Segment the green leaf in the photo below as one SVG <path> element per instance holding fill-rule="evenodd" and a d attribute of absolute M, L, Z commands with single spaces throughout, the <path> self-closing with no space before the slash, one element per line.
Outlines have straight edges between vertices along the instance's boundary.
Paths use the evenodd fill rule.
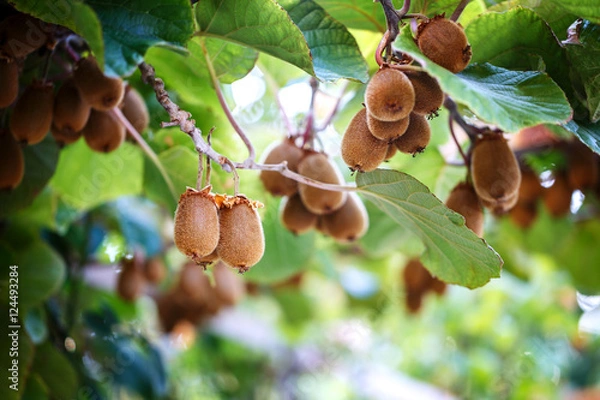
<path fill-rule="evenodd" d="M 193 16 L 189 0 L 183 0 L 133 0 L 125 2 L 114 0 L 90 0 L 86 2 L 95 10 L 102 25 L 106 59 L 105 70 L 107 74 L 124 76 L 132 73 L 139 63 L 143 62 L 143 56 L 152 45 L 162 45 L 176 47 L 183 47 L 193 33 Z"/>
<path fill-rule="evenodd" d="M 14 254 L 15 264 L 18 268 L 19 292 L 19 306 L 22 313 L 46 299 L 60 288 L 65 277 L 66 269 L 63 259 L 50 247 L 45 243 L 41 241 L 35 241 L 22 248 L 19 248 Z"/>
<path fill-rule="evenodd" d="M 502 13 L 485 13 L 471 23 L 465 30 L 472 48 L 473 54 L 471 62 L 478 63 L 488 62 L 499 67 L 516 70 L 533 70 L 546 71 L 561 87 L 567 93 L 571 91 L 568 65 L 565 52 L 550 28 L 540 16 L 530 9 L 518 7 Z M 540 57 L 544 61 L 540 64 Z"/>
<path fill-rule="evenodd" d="M 272 0 L 203 0 L 196 5 L 196 19 L 200 28 L 199 35 L 216 37 L 252 48 L 282 59 L 298 67 L 312 75 L 314 75 L 310 51 L 302 33 L 283 8 Z"/>
<path fill-rule="evenodd" d="M 359 190 L 365 197 L 386 213 L 396 222 L 417 235 L 426 247 L 420 259 L 433 275 L 446 282 L 473 288 L 482 286 L 492 278 L 499 277 L 502 260 L 499 255 L 480 238 L 464 225 L 464 217 L 449 209 L 422 184 L 411 176 L 394 170 L 376 170 L 369 173 L 358 174 L 356 179 Z"/>
<path fill-rule="evenodd" d="M 354 38 L 348 31 L 346 27 L 326 13 L 318 4 L 311 0 L 280 0 L 279 2 L 286 10 L 294 22 L 302 31 L 310 49 L 313 59 L 313 65 L 316 76 L 323 81 L 334 81 L 341 78 L 346 78 L 366 82 L 369 78 L 367 65 Z"/>
<path fill-rule="evenodd" d="M 279 202 L 271 198 L 265 206 L 266 209 L 263 218 L 263 226 L 265 238 L 265 251 L 262 260 L 243 275 L 244 277 L 252 281 L 264 283 L 272 283 L 282 281 L 307 268 L 308 261 L 309 261 L 313 252 L 315 235 L 311 232 L 297 236 L 285 229 L 281 224 L 279 220 Z"/>
<path fill-rule="evenodd" d="M 28 378 L 26 387 L 22 397 L 23 400 L 43 400 L 50 399 L 48 387 L 46 386 L 41 377 L 38 374 L 34 373 Z"/>
<path fill-rule="evenodd" d="M 22 398 L 21 396 L 29 382 L 30 372 L 30 367 L 34 357 L 34 348 L 29 338 L 25 333 L 24 329 L 15 330 L 8 328 L 5 326 L 1 329 L 0 342 L 4 353 L 0 360 L 0 366 L 3 372 L 3 383 L 0 387 L 0 398 L 7 400 L 16 400 Z M 13 341 L 9 333 L 18 332 L 18 355 L 14 357 L 9 353 L 13 347 Z M 12 367 L 13 360 L 18 360 L 18 374 L 8 370 Z M 10 385 L 16 384 L 18 391 L 13 390 Z M 18 379 L 12 379 L 13 376 Z"/>
<path fill-rule="evenodd" d="M 46 22 L 63 26 L 65 26 L 85 39 L 98 60 L 100 65 L 104 65 L 104 43 L 102 37 L 102 28 L 99 20 L 96 14 L 92 8 L 80 1 L 74 0 L 65 0 L 58 2 L 41 2 L 37 0 L 15 0 L 11 2 L 17 10 L 34 16 Z"/>
<path fill-rule="evenodd" d="M 566 46 L 568 58 L 572 69 L 578 76 L 579 80 L 583 86 L 586 98 L 584 103 L 590 114 L 590 121 L 595 122 L 600 121 L 600 64 L 598 61 L 600 58 L 600 26 L 585 21 L 582 25 L 579 38 L 582 45 L 575 45 L 571 44 Z"/>
<path fill-rule="evenodd" d="M 23 151 L 25 163 L 25 170 L 23 179 L 20 185 L 12 191 L 4 191 L 0 192 L 0 217 L 5 217 L 11 215 L 20 210 L 29 207 L 47 184 L 56 169 L 59 156 L 59 150 L 53 138 L 48 135 L 42 142 L 32 146 L 23 147 Z"/>
<path fill-rule="evenodd" d="M 411 2 L 410 12 L 415 13 L 420 13 L 426 15 L 430 18 L 444 13 L 446 17 L 450 17 L 456 8 L 459 2 L 455 0 L 417 0 Z M 477 16 L 485 11 L 485 5 L 480 1 L 471 1 L 462 12 L 458 21 L 464 26 Z"/>
<path fill-rule="evenodd" d="M 556 7 L 561 8 L 581 18 L 589 20 L 597 24 L 600 24 L 600 14 L 597 0 L 550 0 Z"/>
<path fill-rule="evenodd" d="M 33 371 L 39 375 L 48 388 L 52 398 L 63 399 L 69 399 L 74 398 L 78 387 L 77 373 L 67 358 L 61 353 L 50 343 L 46 342 L 36 348 L 36 352 L 33 367 Z"/>
<path fill-rule="evenodd" d="M 377 31 L 383 33 L 386 29 L 386 22 L 382 7 L 379 3 L 375 2 L 360 0 L 316 0 L 319 5 L 328 13 L 347 27 L 353 29 Z"/>
<path fill-rule="evenodd" d="M 584 294 L 593 295 L 597 295 L 600 291 L 600 270 L 598 270 L 596 260 L 600 259 L 600 249 L 597 244 L 600 240 L 600 223 L 596 220 L 590 220 L 576 225 L 576 228 L 572 234 L 566 236 L 565 241 L 561 244 L 557 253 L 557 263 L 569 270 L 576 288 Z"/>
<path fill-rule="evenodd" d="M 395 45 L 421 63 L 424 69 L 439 80 L 441 87 L 453 100 L 466 106 L 481 119 L 486 122 L 497 126 L 507 132 L 515 132 L 524 127 L 536 125 L 540 123 L 565 123 L 571 116 L 571 108 L 564 94 L 554 81 L 545 74 L 531 71 L 520 72 L 512 71 L 486 64 L 469 66 L 466 70 L 458 74 L 454 74 L 427 59 L 420 51 L 414 41 L 408 26 L 401 30 Z"/>
<path fill-rule="evenodd" d="M 571 121 L 563 126 L 574 134 L 584 143 L 592 150 L 598 154 L 600 154 L 600 122 L 594 123 L 596 124 L 581 122 Z"/>
<path fill-rule="evenodd" d="M 61 151 L 61 155 L 56 172 L 51 181 L 52 188 L 59 194 L 66 203 L 78 209 L 88 209 L 107 201 L 112 200 L 123 195 L 135 195 L 140 193 L 142 188 L 143 164 L 143 158 L 139 148 L 129 143 L 125 142 L 116 150 L 110 153 L 99 153 L 90 149 L 82 139 L 77 142 L 68 146 Z"/>

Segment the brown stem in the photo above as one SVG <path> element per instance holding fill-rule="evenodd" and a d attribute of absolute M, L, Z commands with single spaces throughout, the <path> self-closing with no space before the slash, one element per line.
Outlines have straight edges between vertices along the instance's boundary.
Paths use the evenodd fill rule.
<path fill-rule="evenodd" d="M 449 126 L 450 132 L 454 142 L 455 143 L 460 154 L 463 159 L 464 163 L 468 170 L 470 169 L 470 163 L 468 158 L 464 152 L 456 136 L 453 125 L 453 120 L 452 116 L 450 116 L 448 122 L 449 122 Z"/>
<path fill-rule="evenodd" d="M 199 155 L 198 164 L 198 168 L 196 184 L 196 190 L 200 191 L 203 186 L 202 185 L 202 180 L 204 161 L 205 155 L 199 152 L 198 157 Z"/>
<path fill-rule="evenodd" d="M 211 161 L 209 157 L 205 157 L 206 164 L 205 185 L 203 186 L 207 186 L 210 184 L 211 180 Z M 209 146 L 211 146 L 211 142 L 212 134 L 214 131 L 215 127 L 212 127 L 209 132 L 207 136 L 207 142 Z"/>
<path fill-rule="evenodd" d="M 449 19 L 452 21 L 456 22 L 468 4 L 470 0 L 461 0 L 461 2 L 459 3 Z"/>
<path fill-rule="evenodd" d="M 306 126 L 304 132 L 302 136 L 303 140 L 303 147 L 308 143 L 312 146 L 315 131 L 314 126 L 315 113 L 314 108 L 315 104 L 315 100 L 318 90 L 318 82 L 315 77 L 311 77 L 310 81 L 311 91 L 311 98 L 309 107 L 307 115 L 305 121 Z"/>

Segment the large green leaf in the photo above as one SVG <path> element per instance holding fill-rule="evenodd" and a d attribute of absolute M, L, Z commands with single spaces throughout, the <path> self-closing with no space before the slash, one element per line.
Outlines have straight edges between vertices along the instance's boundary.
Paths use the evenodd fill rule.
<path fill-rule="evenodd" d="M 571 121 L 563 126 L 575 135 L 592 150 L 600 155 L 600 122 L 594 123 L 588 123 Z"/>
<path fill-rule="evenodd" d="M 587 19 L 595 23 L 600 24 L 600 8 L 597 0 L 548 0 L 551 2 L 558 8 L 561 8 L 581 18 Z"/>
<path fill-rule="evenodd" d="M 579 38 L 582 45 L 567 45 L 566 47 L 569 60 L 572 70 L 577 74 L 585 92 L 586 99 L 585 103 L 590 115 L 590 121 L 595 122 L 600 121 L 600 26 L 586 22 L 582 25 Z"/>
<path fill-rule="evenodd" d="M 348 28 L 364 30 L 378 31 L 383 33 L 386 29 L 386 23 L 384 14 L 380 4 L 376 2 L 360 0 L 316 0 L 318 4 L 337 20 L 344 24 Z"/>
<path fill-rule="evenodd" d="M 314 71 L 317 77 L 324 81 L 334 81 L 341 78 L 348 78 L 364 82 L 368 81 L 368 67 L 357 45 L 356 41 L 344 25 L 334 19 L 328 14 L 315 2 L 311 0 L 280 0 L 279 2 L 288 12 L 293 21 L 300 29 L 304 35 L 312 54 Z"/>
<path fill-rule="evenodd" d="M 559 264 L 569 270 L 578 291 L 590 295 L 597 295 L 600 291 L 600 269 L 597 262 L 600 258 L 600 248 L 598 244 L 600 240 L 600 223 L 596 220 L 591 220 L 577 224 L 577 229 L 571 235 L 567 235 L 565 240 L 560 247 L 557 253 L 557 259 Z"/>
<path fill-rule="evenodd" d="M 21 398 L 26 387 L 29 383 L 30 373 L 30 368 L 34 358 L 34 347 L 22 326 L 18 331 L 18 355 L 12 358 L 9 352 L 12 348 L 12 336 L 8 336 L 9 333 L 13 333 L 13 329 L 4 324 L 0 331 L 0 344 L 4 353 L 0 360 L 0 366 L 3 372 L 3 383 L 0 387 L 0 397 L 4 400 L 17 400 Z M 13 371 L 8 371 L 12 366 L 13 360 L 18 360 L 18 373 L 13 375 Z M 10 387 L 16 383 L 17 391 Z M 17 379 L 11 379 L 14 375 Z M 3 311 L 7 309 L 3 308 Z"/>
<path fill-rule="evenodd" d="M 6 192 L 7 191 L 0 192 L 0 217 L 12 215 L 17 211 L 30 206 L 46 185 L 52 176 L 56 168 L 59 157 L 59 150 L 53 138 L 49 134 L 42 142 L 32 146 L 23 147 L 23 152 L 25 163 L 25 170 L 23 179 L 20 185 L 12 191 Z"/>
<path fill-rule="evenodd" d="M 143 162 L 142 154 L 139 148 L 129 143 L 124 143 L 116 150 L 108 154 L 95 152 L 89 148 L 83 139 L 61 150 L 61 155 L 56 172 L 51 181 L 52 188 L 57 192 L 66 203 L 78 209 L 88 209 L 102 203 L 116 198 L 123 195 L 135 195 L 140 193 L 142 188 Z"/>
<path fill-rule="evenodd" d="M 395 42 L 395 45 L 421 63 L 424 69 L 439 80 L 441 87 L 453 100 L 470 108 L 479 118 L 488 123 L 496 125 L 507 132 L 515 132 L 524 127 L 545 123 L 557 124 L 566 122 L 571 116 L 571 108 L 563 92 L 553 80 L 543 73 L 530 71 L 520 72 L 512 71 L 486 64 L 469 66 L 466 70 L 458 74 L 454 74 L 427 59 L 420 51 L 414 41 L 410 29 L 405 27 Z"/>
<path fill-rule="evenodd" d="M 546 71 L 561 87 L 567 93 L 571 91 L 568 66 L 565 52 L 550 28 L 542 18 L 531 9 L 518 7 L 506 12 L 500 13 L 484 13 L 465 29 L 473 52 L 472 63 L 488 62 L 496 66 L 516 70 L 535 70 Z"/>
<path fill-rule="evenodd" d="M 252 281 L 264 283 L 269 283 L 280 282 L 305 269 L 313 253 L 315 234 L 311 232 L 300 235 L 295 235 L 284 228 L 279 221 L 279 201 L 271 199 L 266 205 L 266 209 L 263 218 L 263 224 L 265 239 L 265 251 L 261 261 L 244 274 L 246 278 Z"/>
<path fill-rule="evenodd" d="M 64 26 L 70 29 L 85 39 L 97 58 L 100 65 L 104 65 L 104 43 L 102 37 L 102 28 L 99 20 L 93 9 L 89 6 L 80 1 L 74 0 L 65 0 L 58 2 L 41 2 L 37 0 L 15 0 L 11 2 L 15 7 L 19 11 L 30 14 L 46 22 Z"/>
<path fill-rule="evenodd" d="M 105 46 L 106 70 L 107 74 L 129 75 L 143 59 L 144 54 L 151 46 L 159 44 L 168 46 L 183 47 L 193 32 L 193 16 L 190 4 L 188 0 L 133 0 L 125 2 L 114 0 L 90 0 L 86 3 L 91 5 L 101 21 Z"/>
<path fill-rule="evenodd" d="M 258 50 L 282 59 L 302 69 L 312 75 L 314 72 L 309 48 L 300 29 L 295 25 L 285 10 L 278 4 L 271 0 L 203 0 L 196 5 L 196 19 L 200 28 L 199 34 L 205 36 L 213 36 Z"/>
<path fill-rule="evenodd" d="M 410 11 L 414 13 L 421 13 L 426 15 L 431 18 L 437 15 L 444 14 L 449 18 L 459 3 L 457 0 L 415 0 L 411 2 Z M 485 11 L 485 5 L 480 1 L 471 1 L 462 12 L 458 21 L 462 24 L 465 25 L 479 14 Z"/>
<path fill-rule="evenodd" d="M 465 226 L 463 217 L 449 209 L 422 184 L 411 176 L 394 170 L 376 170 L 369 173 L 358 174 L 356 180 L 360 192 L 399 224 L 413 232 L 419 237 L 426 247 L 421 259 L 430 272 L 444 281 L 472 288 L 480 287 L 495 277 L 499 277 L 503 259 L 482 239 Z"/>
<path fill-rule="evenodd" d="M 50 392 L 52 398 L 61 399 L 70 399 L 74 398 L 78 388 L 78 382 L 77 373 L 74 368 L 64 354 L 58 351 L 50 342 L 47 342 L 37 347 L 33 367 L 33 371 L 39 375 L 46 385 Z"/>

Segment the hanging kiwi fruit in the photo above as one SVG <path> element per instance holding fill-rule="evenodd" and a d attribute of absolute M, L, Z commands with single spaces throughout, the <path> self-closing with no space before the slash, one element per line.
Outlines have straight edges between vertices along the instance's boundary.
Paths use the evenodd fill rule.
<path fill-rule="evenodd" d="M 419 48 L 424 55 L 435 63 L 454 73 L 460 72 L 466 68 L 470 61 L 472 56 L 472 50 L 462 26 L 451 20 L 446 18 L 442 15 L 438 15 L 432 19 L 427 20 L 419 24 L 416 40 Z"/>
<path fill-rule="evenodd" d="M 447 207 L 460 214 L 465 218 L 465 225 L 481 238 L 483 235 L 484 215 L 482 206 L 473 186 L 469 183 L 465 182 L 461 182 L 454 187 L 447 199 L 445 203 Z"/>
<path fill-rule="evenodd" d="M 26 87 L 21 96 L 17 99 L 10 117 L 9 126 L 11 132 L 19 142 L 30 145 L 36 144 L 42 141 L 50 129 L 52 122 L 54 98 L 53 85 L 50 83 L 44 83 L 36 81 Z"/>
<path fill-rule="evenodd" d="M 149 124 L 149 113 L 145 102 L 140 93 L 134 88 L 128 85 L 125 90 L 125 94 L 122 101 L 122 112 L 125 117 L 132 125 L 139 134 L 145 131 Z"/>
<path fill-rule="evenodd" d="M 383 162 L 388 150 L 388 143 L 373 136 L 367 125 L 367 111 L 363 107 L 352 119 L 345 132 L 341 142 L 341 154 L 343 159 L 352 171 L 366 172 L 374 170 Z"/>
<path fill-rule="evenodd" d="M 304 205 L 298 193 L 288 197 L 284 197 L 280 204 L 279 214 L 282 225 L 291 232 L 297 235 L 302 234 L 316 227 L 318 216 L 309 211 Z"/>
<path fill-rule="evenodd" d="M 356 193 L 351 192 L 343 206 L 335 212 L 321 216 L 321 231 L 341 243 L 347 243 L 355 241 L 362 237 L 367 231 L 369 224 L 369 218 L 365 207 L 363 203 Z"/>
<path fill-rule="evenodd" d="M 0 59 L 0 89 L 0 109 L 5 108 L 12 104 L 17 98 L 19 90 L 19 68 L 16 61 Z"/>
<path fill-rule="evenodd" d="M 84 128 L 90 115 L 91 109 L 90 105 L 84 101 L 72 78 L 65 81 L 57 91 L 54 101 L 52 123 L 56 130 L 64 134 L 73 136 Z"/>
<path fill-rule="evenodd" d="M 118 105 L 122 100 L 124 95 L 124 85 L 122 80 L 117 77 L 108 77 L 101 71 L 94 56 L 89 56 L 79 60 L 73 73 L 73 77 L 75 84 L 79 90 L 83 99 L 95 110 L 106 111 L 111 109 Z"/>
<path fill-rule="evenodd" d="M 395 140 L 393 142 L 399 151 L 409 154 L 415 155 L 424 151 L 429 143 L 431 136 L 431 129 L 425 117 L 425 116 L 415 113 L 411 113 L 409 119 L 409 124 L 404 134 Z"/>
<path fill-rule="evenodd" d="M 298 185 L 300 196 L 305 207 L 311 212 L 318 215 L 326 214 L 333 212 L 343 206 L 347 196 L 346 192 L 326 190 L 312 186 L 300 182 Z M 339 170 L 325 154 L 313 151 L 304 156 L 298 166 L 298 173 L 304 176 L 323 183 L 339 185 L 343 183 L 343 179 Z"/>
<path fill-rule="evenodd" d="M 262 164 L 278 164 L 283 162 L 287 162 L 287 167 L 292 171 L 297 172 L 298 164 L 305 152 L 296 146 L 293 138 L 288 138 L 280 142 L 273 145 L 265 150 L 265 155 Z M 286 177 L 276 171 L 261 171 L 260 178 L 266 190 L 274 196 L 290 196 L 297 192 L 298 186 L 296 181 Z"/>
<path fill-rule="evenodd" d="M 23 153 L 20 145 L 8 130 L 0 128 L 0 160 L 3 160 L 0 164 L 0 191 L 12 190 L 20 184 L 23 178 L 25 165 Z"/>
<path fill-rule="evenodd" d="M 378 70 L 368 82 L 365 93 L 365 105 L 368 111 L 373 117 L 382 121 L 397 121 L 408 116 L 413 109 L 415 102 L 415 91 L 408 77 L 401 71 L 391 68 L 384 67 Z"/>

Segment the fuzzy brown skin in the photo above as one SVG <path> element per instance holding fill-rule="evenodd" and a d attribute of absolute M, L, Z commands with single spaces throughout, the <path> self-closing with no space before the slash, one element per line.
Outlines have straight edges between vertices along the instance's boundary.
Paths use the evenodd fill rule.
<path fill-rule="evenodd" d="M 0 60 L 0 89 L 0 108 L 6 108 L 15 101 L 18 95 L 19 85 L 19 72 L 17 62 L 9 62 L 5 60 Z"/>
<path fill-rule="evenodd" d="M 528 202 L 519 200 L 515 206 L 510 210 L 509 215 L 510 218 L 513 223 L 522 229 L 528 229 L 535 221 L 537 217 L 538 210 L 537 209 L 537 202 Z"/>
<path fill-rule="evenodd" d="M 261 220 L 257 210 L 249 204 L 242 201 L 229 207 L 225 206 L 221 208 L 219 215 L 220 231 L 220 237 L 217 248 L 217 252 L 222 261 L 233 267 L 238 268 L 241 273 L 246 271 L 258 262 L 263 256 L 265 247 L 264 236 Z"/>
<path fill-rule="evenodd" d="M 511 196 L 500 200 L 492 200 L 480 199 L 482 205 L 487 209 L 491 211 L 494 215 L 498 216 L 502 216 L 508 212 L 517 204 L 518 200 L 518 192 Z"/>
<path fill-rule="evenodd" d="M 295 146 L 292 139 L 286 139 L 281 142 L 269 148 L 265 151 L 266 155 L 262 164 L 278 164 L 287 160 L 287 165 L 290 170 L 297 172 L 298 164 L 304 154 L 303 150 Z M 275 171 L 261 171 L 260 178 L 266 190 L 275 196 L 290 196 L 297 192 L 298 186 L 296 181 L 286 177 Z"/>
<path fill-rule="evenodd" d="M 164 263 L 159 257 L 154 257 L 147 260 L 144 266 L 144 271 L 143 269 L 145 279 L 150 283 L 155 285 L 161 283 L 167 275 L 167 270 Z"/>
<path fill-rule="evenodd" d="M 463 28 L 458 24 L 442 16 L 438 16 L 419 25 L 417 36 L 417 43 L 422 53 L 435 63 L 454 73 L 457 73 L 465 69 L 471 60 L 472 52 Z"/>
<path fill-rule="evenodd" d="M 363 108 L 355 115 L 349 124 L 345 132 L 341 142 L 341 154 L 344 161 L 352 171 L 367 172 L 375 169 L 383 162 L 387 152 L 388 142 L 377 139 L 371 133 L 367 125 L 367 111 Z"/>
<path fill-rule="evenodd" d="M 547 188 L 545 188 L 542 199 L 545 206 L 548 211 L 553 217 L 558 218 L 565 216 L 570 212 L 570 208 L 572 196 L 572 190 L 568 182 L 568 179 L 564 171 L 555 172 L 555 179 L 553 185 Z"/>
<path fill-rule="evenodd" d="M 442 106 L 444 99 L 444 94 L 437 80 L 425 72 L 411 71 L 407 71 L 406 74 L 414 88 L 415 94 L 415 104 L 413 110 L 416 114 L 427 115 L 434 114 Z"/>
<path fill-rule="evenodd" d="M 321 217 L 322 223 L 322 230 L 338 242 L 343 243 L 348 243 L 359 239 L 367 232 L 369 224 L 369 218 L 365 207 L 361 200 L 356 193 L 350 193 L 344 205 L 338 210 L 333 213 Z"/>
<path fill-rule="evenodd" d="M 316 227 L 318 216 L 307 210 L 298 193 L 283 199 L 280 205 L 280 219 L 283 226 L 294 234 L 302 234 Z"/>
<path fill-rule="evenodd" d="M 74 143 L 82 137 L 82 131 L 76 132 L 71 132 L 70 130 L 66 131 L 61 131 L 53 125 L 51 128 L 51 133 L 57 143 L 61 148 L 67 145 Z"/>
<path fill-rule="evenodd" d="M 415 155 L 422 152 L 429 143 L 431 136 L 431 130 L 429 124 L 424 116 L 416 113 L 411 113 L 410 118 L 409 125 L 405 133 L 400 137 L 394 141 L 394 143 L 398 150 L 404 153 Z"/>
<path fill-rule="evenodd" d="M 513 152 L 508 145 L 507 141 L 501 134 L 493 133 L 486 133 L 476 141 L 473 149 L 471 161 L 471 174 L 473 183 L 475 190 L 482 201 L 489 203 L 508 204 L 512 203 L 511 208 L 515 204 L 521 182 L 521 172 L 516 158 Z"/>
<path fill-rule="evenodd" d="M 142 259 L 137 255 L 130 259 L 122 259 L 121 264 L 121 271 L 118 276 L 117 281 L 117 293 L 124 301 L 132 302 L 138 299 L 141 295 L 145 287 L 145 279 L 142 270 Z"/>
<path fill-rule="evenodd" d="M 462 215 L 465 219 L 465 225 L 481 238 L 483 235 L 484 217 L 483 210 L 478 197 L 472 185 L 463 182 L 454 187 L 446 201 L 446 206 L 456 212 Z"/>
<path fill-rule="evenodd" d="M 189 298 L 194 302 L 203 304 L 209 302 L 214 295 L 214 289 L 212 286 L 209 278 L 202 267 L 192 262 L 184 263 L 179 275 L 178 288 Z"/>
<path fill-rule="evenodd" d="M 568 171 L 567 176 L 570 187 L 574 190 L 585 190 L 593 187 L 598 180 L 599 175 L 598 164 L 598 156 L 584 144 L 578 140 L 574 140 L 569 143 L 567 151 L 568 159 Z"/>
<path fill-rule="evenodd" d="M 86 125 L 82 131 L 85 140 L 88 146 L 93 150 L 107 153 L 116 150 L 123 142 L 126 135 L 126 131 L 124 125 L 118 120 L 111 113 L 103 111 L 92 110 L 89 117 Z"/>
<path fill-rule="evenodd" d="M 91 56 L 78 61 L 77 66 L 73 73 L 73 79 L 81 94 L 83 99 L 94 109 L 104 111 L 112 109 L 122 101 L 124 96 L 124 86 L 123 81 L 119 78 L 105 76 L 98 66 L 95 58 Z"/>
<path fill-rule="evenodd" d="M 409 124 L 409 116 L 396 121 L 387 122 L 385 121 L 381 121 L 373 117 L 367 112 L 366 115 L 366 123 L 371 134 L 377 139 L 388 143 L 403 135 L 405 132 Z"/>
<path fill-rule="evenodd" d="M 365 104 L 370 114 L 374 117 L 382 121 L 396 121 L 408 116 L 414 107 L 415 99 L 415 93 L 411 83 L 404 73 L 394 69 L 388 68 L 382 68 L 375 73 L 367 85 L 365 93 Z"/>
<path fill-rule="evenodd" d="M 11 190 L 17 187 L 22 181 L 24 174 L 24 156 L 20 145 L 10 133 L 6 130 L 0 128 L 0 160 L 2 160 L 0 163 L 0 191 Z"/>
<path fill-rule="evenodd" d="M 10 118 L 9 126 L 12 133 L 19 142 L 31 145 L 41 142 L 49 131 L 52 123 L 54 96 L 52 84 L 44 84 L 35 82 L 28 86 L 17 100 Z"/>
<path fill-rule="evenodd" d="M 53 30 L 52 25 L 44 23 L 40 20 L 25 14 L 18 14 L 8 17 L 0 22 L 0 58 L 14 59 L 23 58 L 35 51 L 47 43 L 49 39 L 48 32 Z"/>
<path fill-rule="evenodd" d="M 134 88 L 129 86 L 127 89 L 122 102 L 122 113 L 139 134 L 145 131 L 149 124 L 149 115 L 146 103 L 138 91 Z"/>
<path fill-rule="evenodd" d="M 300 196 L 306 208 L 311 212 L 318 215 L 327 214 L 339 209 L 344 203 L 347 197 L 347 193 L 340 191 L 335 191 L 325 190 L 304 184 L 299 183 L 298 187 Z M 298 173 L 307 177 L 323 183 L 334 184 L 340 185 L 344 182 L 340 172 L 337 167 L 325 154 L 314 152 L 305 156 L 298 165 Z"/>
<path fill-rule="evenodd" d="M 239 274 L 234 273 L 231 267 L 222 262 L 218 262 L 214 266 L 212 271 L 215 285 L 214 286 L 215 292 L 223 304 L 228 306 L 232 306 L 238 303 L 245 296 L 246 290 L 244 281 L 240 278 Z"/>
<path fill-rule="evenodd" d="M 398 151 L 398 149 L 394 143 L 390 143 L 388 146 L 388 147 L 384 161 L 387 161 L 391 159 Z"/>
<path fill-rule="evenodd" d="M 53 117 L 52 125 L 59 131 L 66 135 L 70 135 L 74 136 L 75 133 L 79 132 L 85 127 L 91 111 L 91 107 L 83 99 L 72 79 L 67 79 L 57 92 L 54 100 Z"/>
<path fill-rule="evenodd" d="M 213 197 L 209 192 L 211 188 L 206 188 L 200 191 L 189 188 L 180 197 L 179 203 L 175 214 L 174 229 L 174 241 L 176 246 L 182 253 L 191 258 L 196 263 L 200 262 L 201 258 L 210 254 L 216 249 L 219 239 L 219 219 L 218 210 Z"/>

